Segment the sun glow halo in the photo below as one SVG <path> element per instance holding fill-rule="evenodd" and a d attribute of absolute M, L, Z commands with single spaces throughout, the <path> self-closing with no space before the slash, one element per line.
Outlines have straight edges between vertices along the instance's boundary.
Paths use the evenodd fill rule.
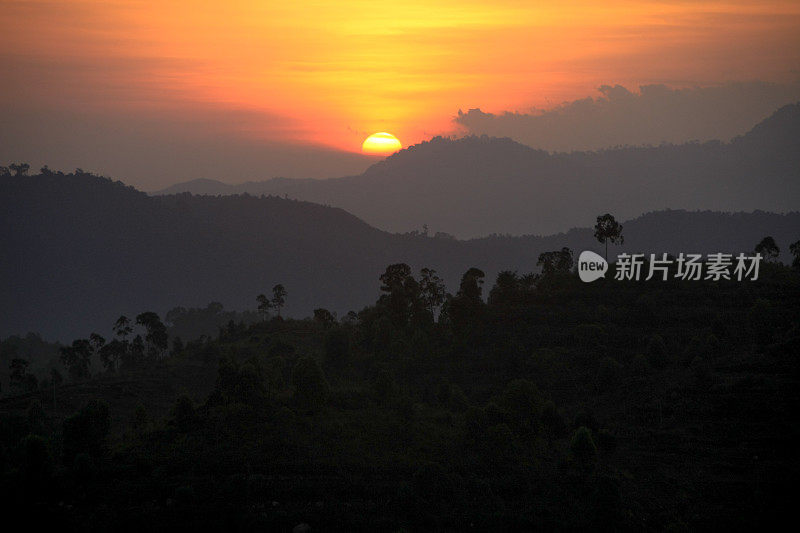
<path fill-rule="evenodd" d="M 380 132 L 371 135 L 366 139 L 364 141 L 362 145 L 362 151 L 367 154 L 374 155 L 389 155 L 403 148 L 402 145 L 398 139 L 392 134 L 384 132 Z"/>

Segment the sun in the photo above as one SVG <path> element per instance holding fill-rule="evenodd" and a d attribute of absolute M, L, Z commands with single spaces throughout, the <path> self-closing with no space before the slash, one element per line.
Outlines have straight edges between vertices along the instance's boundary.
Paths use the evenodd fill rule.
<path fill-rule="evenodd" d="M 384 132 L 371 134 L 367 139 L 365 139 L 362 145 L 362 151 L 367 154 L 374 155 L 389 155 L 403 148 L 402 145 L 398 139 L 392 134 Z"/>

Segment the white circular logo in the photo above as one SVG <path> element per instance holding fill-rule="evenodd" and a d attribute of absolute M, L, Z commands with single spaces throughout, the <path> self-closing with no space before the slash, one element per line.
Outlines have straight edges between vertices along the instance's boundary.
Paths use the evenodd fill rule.
<path fill-rule="evenodd" d="M 603 257 L 591 251 L 583 251 L 580 255 L 578 261 L 578 271 L 580 279 L 585 282 L 592 282 L 604 276 L 608 269 L 608 263 Z"/>

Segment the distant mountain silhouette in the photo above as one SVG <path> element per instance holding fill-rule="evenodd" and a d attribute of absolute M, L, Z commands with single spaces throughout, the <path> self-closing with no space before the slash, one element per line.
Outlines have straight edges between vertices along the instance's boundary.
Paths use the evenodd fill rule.
<path fill-rule="evenodd" d="M 0 178 L 0 336 L 38 330 L 47 339 L 69 340 L 110 324 L 120 315 L 152 310 L 162 314 L 174 306 L 203 306 L 212 301 L 222 302 L 227 309 L 256 309 L 255 296 L 282 282 L 288 292 L 286 313 L 306 317 L 314 307 L 325 307 L 340 314 L 373 302 L 380 286 L 378 278 L 388 264 L 405 261 L 416 270 L 424 266 L 438 270 L 453 293 L 462 274 L 471 266 L 483 268 L 491 282 L 499 270 L 535 271 L 539 253 L 564 247 L 602 251 L 588 228 L 545 237 L 489 237 L 467 241 L 413 234 L 399 235 L 378 230 L 341 209 L 275 197 L 234 196 L 212 197 L 186 194 L 153 197 L 117 182 L 89 175 L 48 174 Z M 610 251 L 681 252 L 749 251 L 764 235 L 772 235 L 784 251 L 800 237 L 800 213 L 780 215 L 766 213 L 728 214 L 706 212 L 662 211 L 624 222 L 625 246 Z M 469 141 L 496 144 L 501 150 L 527 158 L 552 158 L 508 141 Z M 407 152 L 403 157 L 385 162 L 393 167 L 439 147 L 447 150 L 458 143 L 434 142 Z M 588 226 L 606 209 L 598 209 L 574 218 Z"/>
<path fill-rule="evenodd" d="M 743 136 L 728 143 L 714 142 L 648 147 L 623 147 L 596 152 L 550 153 L 525 146 L 506 138 L 470 137 L 454 140 L 439 137 L 408 148 L 370 167 L 362 175 L 325 180 L 280 178 L 231 186 L 211 180 L 197 180 L 177 185 L 154 194 L 182 192 L 217 195 L 244 193 L 278 195 L 340 207 L 387 231 L 402 232 L 428 225 L 431 229 L 469 238 L 493 233 L 544 234 L 565 230 L 581 220 L 589 222 L 593 212 L 610 211 L 625 219 L 665 208 L 747 211 L 758 209 L 781 212 L 800 209 L 800 103 L 783 107 Z"/>

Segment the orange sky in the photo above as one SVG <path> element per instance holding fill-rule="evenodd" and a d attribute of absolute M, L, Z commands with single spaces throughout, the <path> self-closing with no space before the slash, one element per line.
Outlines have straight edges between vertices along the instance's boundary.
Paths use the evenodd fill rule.
<path fill-rule="evenodd" d="M 191 122 L 198 109 L 206 108 L 247 117 L 218 124 L 219 130 L 257 140 L 319 144 L 356 153 L 368 133 L 390 131 L 406 145 L 453 130 L 452 116 L 460 109 L 480 107 L 485 111 L 522 110 L 536 106 L 545 107 L 592 94 L 600 84 L 665 83 L 672 86 L 708 85 L 733 80 L 783 81 L 796 77 L 800 61 L 800 1 L 571 1 L 548 2 L 495 0 L 490 2 L 345 0 L 317 2 L 227 0 L 97 1 L 88 0 L 0 1 L 0 59 L 9 78 L 0 84 L 0 94 L 7 105 L 46 112 L 66 109 L 90 112 L 163 113 L 167 118 Z"/>

